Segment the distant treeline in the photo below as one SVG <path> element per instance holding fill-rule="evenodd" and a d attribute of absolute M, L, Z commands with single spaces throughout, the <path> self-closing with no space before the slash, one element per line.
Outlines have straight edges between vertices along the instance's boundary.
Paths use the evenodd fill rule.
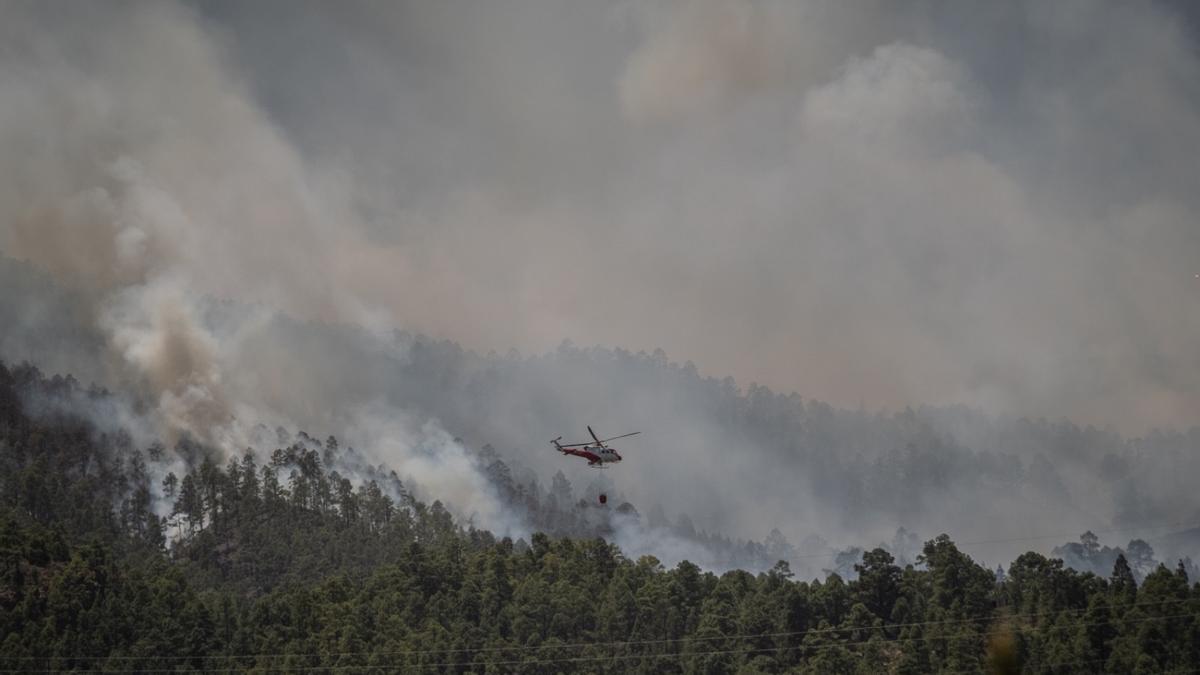
<path fill-rule="evenodd" d="M 23 402 L 30 392 L 104 398 L 103 391 L 81 391 L 73 381 L 0 366 L 0 669 L 137 671 L 276 670 L 295 672 L 567 672 L 840 673 L 1109 672 L 1156 673 L 1191 668 L 1200 661 L 1200 586 L 1191 584 L 1183 567 L 1157 566 L 1138 584 L 1127 558 L 1118 553 L 1107 576 L 1078 572 L 1036 553 L 1025 553 L 999 575 L 973 562 L 945 535 L 924 543 L 914 564 L 900 565 L 882 548 L 862 553 L 850 582 L 835 573 L 812 583 L 795 579 L 786 561 L 758 574 L 735 570 L 718 576 L 685 562 L 667 570 L 653 557 L 630 560 L 603 539 L 539 535 L 515 543 L 456 522 L 440 503 L 422 504 L 385 468 L 360 468 L 353 482 L 338 470 L 357 461 L 333 439 L 282 446 L 261 464 L 252 454 L 219 463 L 209 450 L 184 440 L 170 447 L 135 448 L 128 433 L 104 432 L 66 410 L 28 415 Z M 157 480 L 165 465 L 185 467 Z"/>

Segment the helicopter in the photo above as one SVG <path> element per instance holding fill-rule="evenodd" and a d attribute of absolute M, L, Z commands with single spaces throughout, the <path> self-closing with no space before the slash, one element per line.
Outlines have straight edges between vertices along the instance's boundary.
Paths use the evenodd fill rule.
<path fill-rule="evenodd" d="M 589 467 L 604 468 L 605 464 L 616 463 L 622 461 L 621 455 L 614 449 L 604 444 L 610 441 L 635 435 L 641 432 L 634 432 L 600 440 L 590 426 L 586 426 L 594 441 L 578 443 L 561 444 L 561 436 L 551 441 L 552 445 L 564 455 L 572 455 L 587 459 Z"/>

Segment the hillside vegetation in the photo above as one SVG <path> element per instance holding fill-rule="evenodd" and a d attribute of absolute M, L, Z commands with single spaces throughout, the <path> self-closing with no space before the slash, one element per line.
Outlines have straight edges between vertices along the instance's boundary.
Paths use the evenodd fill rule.
<path fill-rule="evenodd" d="M 924 543 L 917 561 L 902 567 L 883 548 L 864 552 L 854 566 L 855 578 L 796 579 L 786 561 L 758 574 L 735 570 L 717 576 L 685 561 L 668 570 L 652 556 L 632 560 L 601 538 L 534 536 L 514 542 L 454 521 L 442 504 L 417 501 L 387 468 L 360 468 L 353 481 L 342 472 L 357 461 L 331 438 L 317 451 L 306 441 L 278 448 L 261 465 L 251 453 L 219 465 L 211 451 L 190 442 L 136 449 L 127 433 L 104 433 L 69 411 L 28 413 L 22 401 L 32 393 L 103 399 L 105 391 L 82 391 L 72 379 L 45 378 L 33 368 L 0 368 L 0 658 L 0 668 L 13 670 L 386 672 L 404 667 L 417 672 L 810 672 L 814 673 L 1023 672 L 1161 672 L 1189 668 L 1200 660 L 1200 587 L 1191 583 L 1183 566 L 1154 568 L 1140 583 L 1123 554 L 1107 576 L 1078 572 L 1036 553 L 1024 553 L 1001 575 L 977 564 L 944 535 Z M 170 513 L 161 516 L 151 475 L 176 462 L 188 468 L 163 480 Z"/>

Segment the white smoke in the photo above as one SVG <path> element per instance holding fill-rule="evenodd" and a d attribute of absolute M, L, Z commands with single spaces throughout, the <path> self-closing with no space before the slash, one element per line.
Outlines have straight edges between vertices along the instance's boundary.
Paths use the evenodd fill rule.
<path fill-rule="evenodd" d="M 434 419 L 416 420 L 411 414 L 381 405 L 357 408 L 343 438 L 355 447 L 368 448 L 374 456 L 388 458 L 388 466 L 417 486 L 431 499 L 441 499 L 460 522 L 471 522 L 492 532 L 498 537 L 529 538 L 530 528 L 519 517 L 503 507 L 493 485 L 481 474 L 467 449 L 447 432 Z"/>

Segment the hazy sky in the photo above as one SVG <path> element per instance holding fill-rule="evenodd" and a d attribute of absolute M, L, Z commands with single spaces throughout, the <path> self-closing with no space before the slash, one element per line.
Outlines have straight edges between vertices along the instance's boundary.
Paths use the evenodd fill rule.
<path fill-rule="evenodd" d="M 119 355 L 182 402 L 218 388 L 219 372 L 196 366 L 237 336 L 196 335 L 146 344 L 146 334 L 186 335 L 190 313 L 165 309 L 183 289 L 283 308 L 298 315 L 423 331 L 481 349 L 541 351 L 562 341 L 664 350 L 675 360 L 694 360 L 703 371 L 851 406 L 962 402 L 1005 413 L 1071 417 L 1137 432 L 1152 424 L 1200 422 L 1200 171 L 1200 59 L 1193 24 L 1175 5 L 1149 2 L 559 2 L 286 2 L 6 3 L 0 13 L 0 148 L 7 184 L 0 188 L 0 250 L 36 262 L 69 283 L 100 291 L 97 313 Z"/>
<path fill-rule="evenodd" d="M 1196 158 L 1200 156 L 1200 77 L 1194 33 L 1172 6 L 1147 3 L 788 2 L 562 3 L 200 4 L 257 100 L 308 159 L 348 179 L 372 243 L 392 249 L 399 274 L 364 284 L 366 293 L 406 323 L 483 348 L 541 350 L 563 340 L 665 350 L 710 371 L 844 403 L 894 406 L 917 401 L 974 403 L 1018 413 L 1061 415 L 1138 430 L 1154 422 L 1195 423 L 1200 409 L 1200 258 Z"/>

